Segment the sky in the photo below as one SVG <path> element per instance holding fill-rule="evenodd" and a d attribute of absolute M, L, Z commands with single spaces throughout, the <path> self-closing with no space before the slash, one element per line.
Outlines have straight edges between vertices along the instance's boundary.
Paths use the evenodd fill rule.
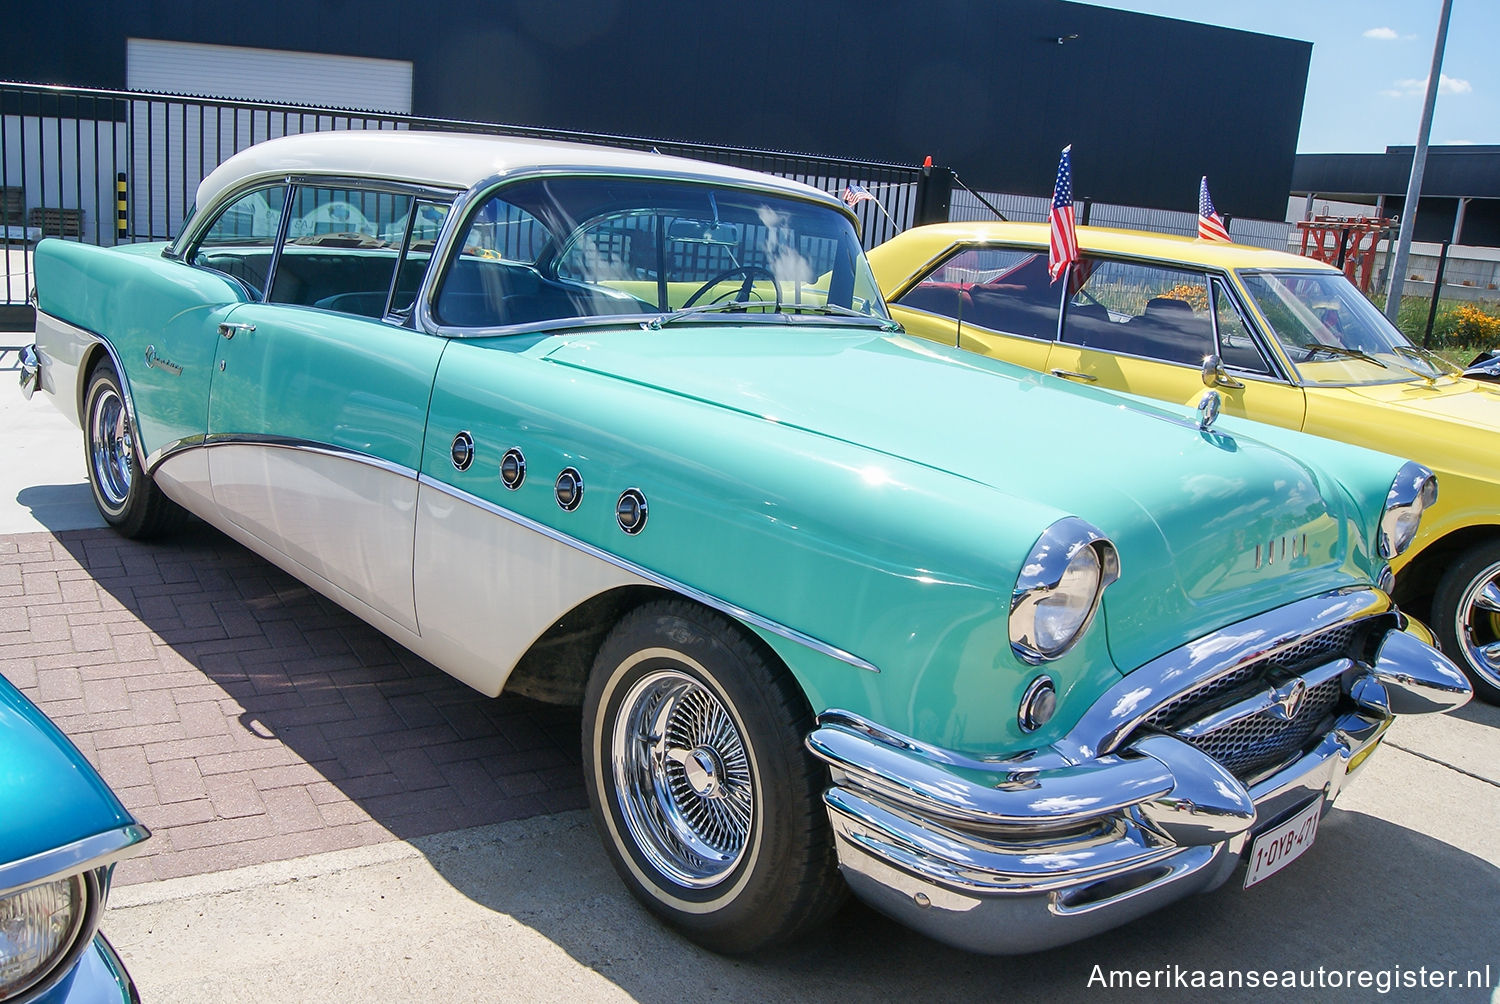
<path fill-rule="evenodd" d="M 1160 15 L 1313 42 L 1298 148 L 1301 153 L 1380 152 L 1387 146 L 1415 144 L 1442 0 L 1087 0 L 1094 5 Z M 1452 0 L 1452 10 L 1430 140 L 1432 144 L 1500 144 L 1500 0 Z"/>

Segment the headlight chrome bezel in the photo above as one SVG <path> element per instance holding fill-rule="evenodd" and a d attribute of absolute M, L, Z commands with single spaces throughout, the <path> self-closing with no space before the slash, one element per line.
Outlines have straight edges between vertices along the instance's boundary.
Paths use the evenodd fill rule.
<path fill-rule="evenodd" d="M 1012 650 L 1024 662 L 1035 665 L 1060 658 L 1084 635 L 1098 611 L 1104 590 L 1120 577 L 1120 563 L 1116 546 L 1097 528 L 1078 517 L 1066 517 L 1049 526 L 1030 551 L 1017 578 L 1010 605 L 1009 632 Z M 1084 612 L 1067 636 L 1055 644 L 1043 645 L 1038 637 L 1037 615 L 1045 601 L 1056 596 L 1067 574 L 1091 556 L 1080 553 L 1087 548 L 1098 566 Z"/>
<path fill-rule="evenodd" d="M 33 969 L 16 978 L 8 988 L 0 988 L 0 999 L 8 1000 L 22 998 L 30 999 L 45 993 L 70 971 L 91 942 L 97 928 L 103 897 L 98 875 L 93 869 L 35 884 L 6 894 L 0 901 L 34 894 L 46 886 L 71 885 L 74 904 L 65 934 L 50 953 L 38 959 Z"/>
<path fill-rule="evenodd" d="M 1422 516 L 1437 500 L 1438 490 L 1437 477 L 1428 467 L 1409 460 L 1401 467 L 1391 485 L 1379 523 L 1379 556 L 1386 560 L 1394 559 L 1408 549 L 1419 531 Z"/>

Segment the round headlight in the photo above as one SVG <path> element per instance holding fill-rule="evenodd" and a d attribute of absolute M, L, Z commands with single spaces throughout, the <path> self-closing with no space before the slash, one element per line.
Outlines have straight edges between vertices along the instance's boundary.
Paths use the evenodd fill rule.
<path fill-rule="evenodd" d="M 0 1000 L 6 1000 L 40 984 L 55 972 L 76 946 L 85 927 L 87 899 L 83 880 L 78 875 L 30 887 L 0 898 Z"/>
<path fill-rule="evenodd" d="M 1079 546 L 1069 561 L 1058 585 L 1037 599 L 1034 620 L 1035 642 L 1043 654 L 1059 651 L 1075 636 L 1090 613 L 1100 582 L 1100 562 L 1094 549 L 1089 546 Z"/>
<path fill-rule="evenodd" d="M 1010 626 L 1012 649 L 1026 661 L 1034 663 L 1059 657 L 1080 637 L 1096 612 L 1103 589 L 1119 577 L 1119 563 L 1114 546 L 1102 533 L 1082 520 L 1070 517 L 1050 526 L 1034 546 L 1023 567 L 1012 596 Z"/>
<path fill-rule="evenodd" d="M 1437 479 L 1430 469 L 1413 462 L 1407 462 L 1399 471 L 1390 489 L 1381 519 L 1379 549 L 1381 557 L 1389 559 L 1400 555 L 1410 546 L 1418 531 L 1423 514 L 1437 499 Z"/>

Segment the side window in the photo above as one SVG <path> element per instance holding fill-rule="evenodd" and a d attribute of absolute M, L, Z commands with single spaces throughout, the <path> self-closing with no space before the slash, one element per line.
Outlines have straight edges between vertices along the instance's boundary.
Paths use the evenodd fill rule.
<path fill-rule="evenodd" d="M 1068 280 L 1073 291 L 1063 317 L 1062 341 L 1093 349 L 1197 366 L 1214 348 L 1206 278 L 1200 273 L 1157 266 L 1086 258 L 1073 267 Z"/>
<path fill-rule="evenodd" d="M 1218 279 L 1213 279 L 1212 286 L 1221 359 L 1225 366 L 1261 374 L 1270 374 L 1270 369 L 1249 328 L 1222 282 Z"/>
<path fill-rule="evenodd" d="M 405 249 L 399 268 L 390 308 L 390 312 L 404 314 L 410 311 L 417 292 L 429 268 L 436 239 L 451 209 L 448 204 L 418 201 L 411 216 L 402 229 L 408 230 Z"/>
<path fill-rule="evenodd" d="M 1024 249 L 968 248 L 946 260 L 894 302 L 901 305 L 954 318 L 961 322 L 1004 333 L 1049 340 L 1056 336 L 1060 289 L 1048 280 L 1046 254 Z"/>
<path fill-rule="evenodd" d="M 301 186 L 294 190 L 290 208 L 286 242 L 280 254 L 268 301 L 301 305 L 372 317 L 384 316 L 393 287 L 398 260 L 415 201 L 411 195 L 346 188 Z"/>
<path fill-rule="evenodd" d="M 469 327 L 492 327 L 545 318 L 556 309 L 547 296 L 550 287 L 533 266 L 550 241 L 551 233 L 535 216 L 495 195 L 477 208 L 442 280 L 435 304 L 435 314 L 441 324 Z"/>
<path fill-rule="evenodd" d="M 287 186 L 276 185 L 249 192 L 234 201 L 222 211 L 206 231 L 189 258 L 191 264 L 215 270 L 241 280 L 258 299 L 263 293 L 281 222 Z"/>

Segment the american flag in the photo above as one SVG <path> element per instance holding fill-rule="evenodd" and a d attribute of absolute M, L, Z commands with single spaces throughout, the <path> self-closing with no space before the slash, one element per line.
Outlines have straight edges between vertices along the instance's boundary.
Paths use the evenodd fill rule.
<path fill-rule="evenodd" d="M 1049 269 L 1050 280 L 1055 282 L 1071 263 L 1079 259 L 1079 251 L 1076 233 L 1071 182 L 1070 155 L 1071 144 L 1062 150 L 1049 217 L 1050 228 Z"/>
<path fill-rule="evenodd" d="M 864 185 L 854 185 L 846 185 L 842 195 L 843 201 L 852 208 L 862 201 L 877 201 Z"/>
<path fill-rule="evenodd" d="M 1200 182 L 1199 202 L 1198 237 L 1204 240 L 1226 242 L 1232 241 L 1220 216 L 1215 210 L 1204 175 Z"/>

